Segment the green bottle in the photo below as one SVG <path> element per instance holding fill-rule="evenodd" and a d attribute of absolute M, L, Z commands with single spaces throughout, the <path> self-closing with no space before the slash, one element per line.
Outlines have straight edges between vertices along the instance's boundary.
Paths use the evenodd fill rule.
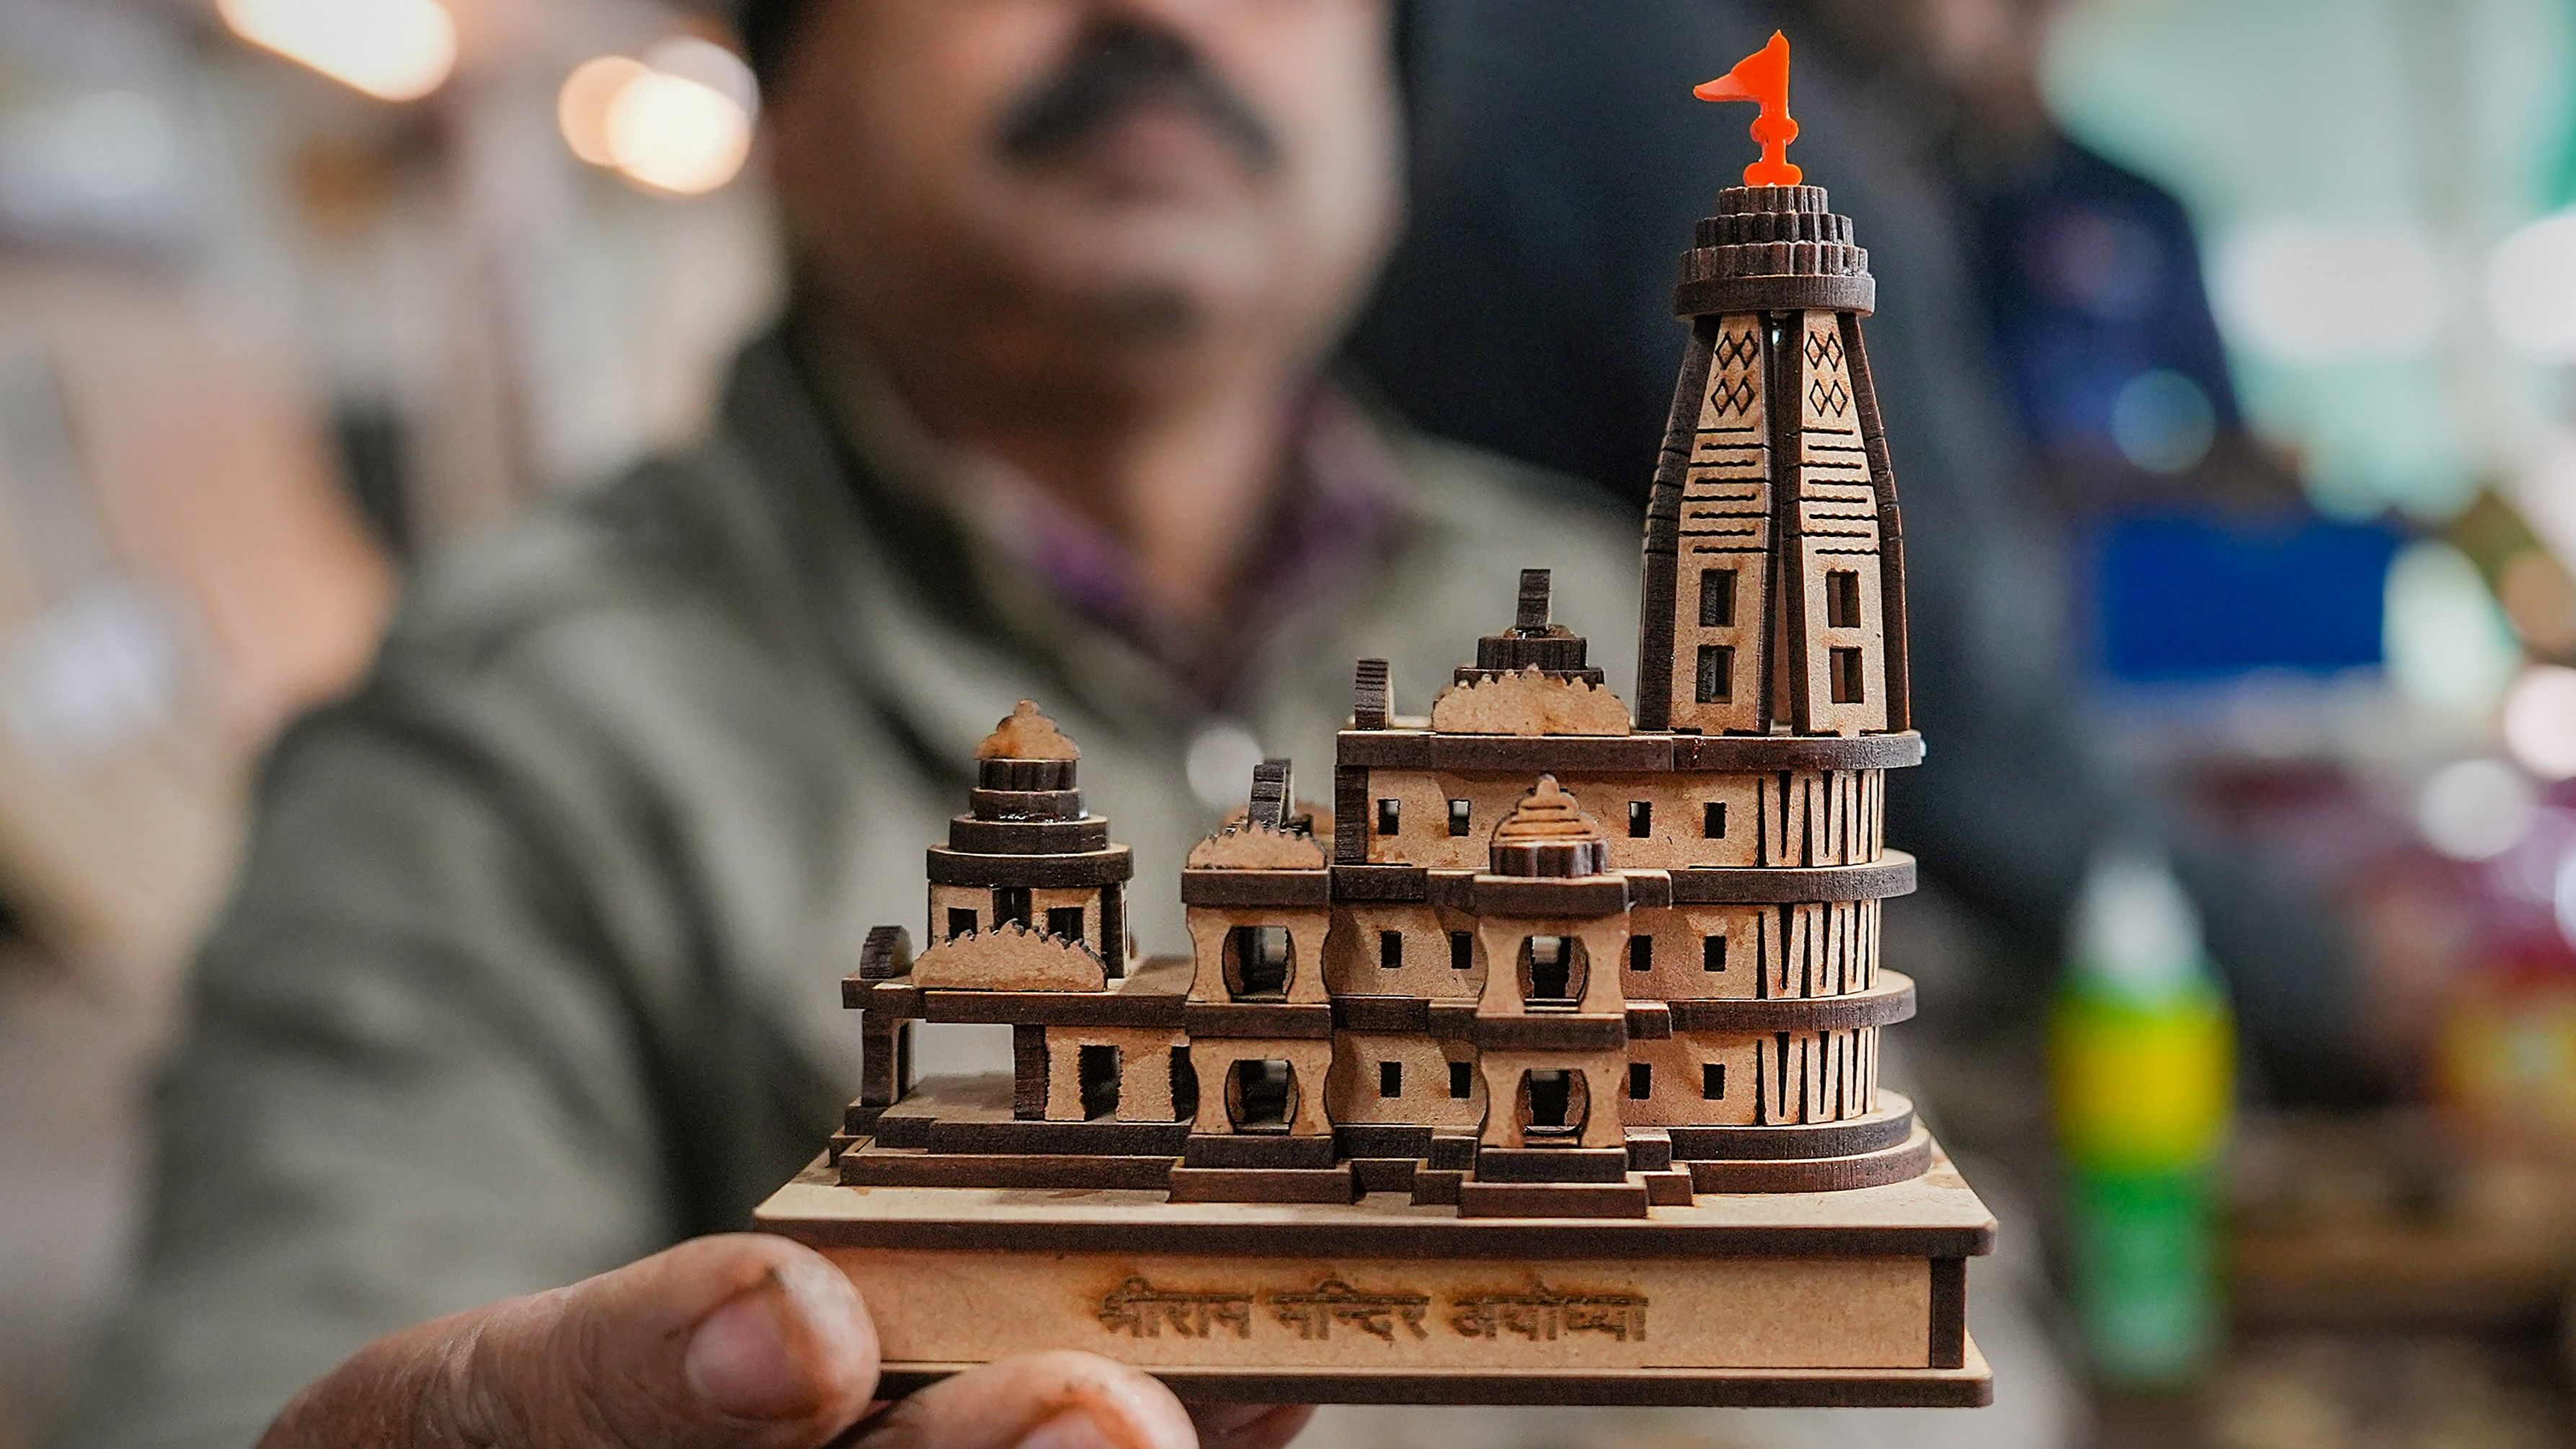
<path fill-rule="evenodd" d="M 2218 1345 L 2223 1317 L 2216 1247 L 2219 1173 L 2231 1117 L 2234 1051 L 2231 1018 L 2203 946 L 2198 914 L 2160 853 L 2115 846 L 2092 862 L 2075 912 L 2071 959 L 2051 1023 L 2051 1073 L 2059 1143 L 2067 1171 L 2076 1310 L 2097 1375 L 2109 1388 L 2146 1392 L 2183 1388 L 2199 1377 Z"/>

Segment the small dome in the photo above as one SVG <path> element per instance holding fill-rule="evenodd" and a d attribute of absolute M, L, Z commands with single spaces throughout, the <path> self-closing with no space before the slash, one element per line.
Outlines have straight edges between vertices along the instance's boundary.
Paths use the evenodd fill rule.
<path fill-rule="evenodd" d="M 1607 839 L 1599 825 L 1583 812 L 1576 798 L 1561 787 L 1553 775 L 1546 775 L 1496 828 L 1490 842 L 1491 865 L 1495 874 L 1519 876 L 1581 877 L 1604 873 L 1608 866 Z"/>
<path fill-rule="evenodd" d="M 977 747 L 978 760 L 1078 761 L 1080 751 L 1032 701 L 1021 700 L 1014 711 Z"/>

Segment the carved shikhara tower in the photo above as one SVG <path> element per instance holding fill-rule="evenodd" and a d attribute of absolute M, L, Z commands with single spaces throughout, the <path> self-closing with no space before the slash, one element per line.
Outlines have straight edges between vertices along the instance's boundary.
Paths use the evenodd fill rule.
<path fill-rule="evenodd" d="M 1693 328 L 1648 507 L 1637 725 L 1706 734 L 1866 734 L 1908 729 L 1902 547 L 1891 470 L 1859 321 L 1875 307 L 1875 284 L 1848 218 L 1830 213 L 1820 186 L 1729 187 L 1685 258 L 1676 304 Z"/>
<path fill-rule="evenodd" d="M 867 1014 L 868 1080 L 832 1159 L 845 1185 L 1153 1189 L 1177 1201 L 1348 1202 L 1384 1191 L 1474 1217 L 1643 1217 L 1706 1193 L 1830 1192 L 1920 1177 L 1933 1151 L 1908 1102 L 1878 1088 L 1879 1032 L 1913 1013 L 1912 983 L 1880 966 L 1881 901 L 1913 888 L 1913 861 L 1882 842 L 1886 772 L 1921 760 L 1907 705 L 1902 554 L 1894 489 L 1859 327 L 1875 300 L 1864 252 L 1815 186 L 1729 188 L 1686 256 L 1677 301 L 1692 334 L 1646 521 L 1641 664 L 1634 715 L 1551 610 L 1548 573 L 1525 571 L 1510 625 L 1482 639 L 1420 717 L 1402 717 L 1386 663 L 1359 661 L 1350 726 L 1338 735 L 1329 817 L 1299 810 L 1284 761 L 1256 771 L 1247 812 L 1192 851 L 1180 882 L 1194 953 L 1124 971 L 1126 853 L 1080 805 L 1073 745 L 1026 705 L 984 746 L 971 810 L 932 853 L 931 946 L 916 963 L 904 932 L 877 931 L 845 998 Z M 913 1020 L 1008 1024 L 1015 1029 L 1015 1081 L 914 1089 L 905 1076 Z"/>

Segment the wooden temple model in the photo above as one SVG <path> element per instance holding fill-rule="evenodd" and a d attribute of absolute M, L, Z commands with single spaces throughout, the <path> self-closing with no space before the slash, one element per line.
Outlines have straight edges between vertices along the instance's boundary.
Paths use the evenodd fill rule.
<path fill-rule="evenodd" d="M 1860 329 L 1876 298 L 1865 254 L 1817 186 L 1730 187 L 1685 256 L 1677 306 L 1692 332 L 1645 522 L 1640 674 L 1632 713 L 1551 610 L 1548 574 L 1524 572 L 1513 614 L 1415 717 L 1402 717 L 1385 663 L 1358 662 L 1351 725 L 1338 736 L 1329 812 L 1300 807 L 1286 761 L 1257 768 L 1244 812 L 1192 850 L 1180 882 L 1192 955 L 1140 960 L 1125 928 L 1132 859 L 1081 799 L 1078 748 L 1027 703 L 982 744 L 968 806 L 929 854 L 926 935 L 879 927 L 844 990 L 865 1039 L 864 1090 L 823 1160 L 763 1209 L 761 1224 L 830 1252 L 870 1297 L 895 1386 L 1017 1351 L 1078 1346 L 1139 1362 L 1196 1396 L 1311 1400 L 1899 1404 L 1982 1403 L 1988 1376 L 1965 1332 L 1965 1259 L 1990 1250 L 1992 1219 L 1878 1072 L 1880 1032 L 1912 1015 L 1913 985 L 1880 963 L 1881 902 L 1913 888 L 1914 862 L 1882 842 L 1886 774 L 1923 758 L 1907 709 L 1903 560 L 1894 487 Z M 1016 1049 L 1010 1078 L 911 1080 L 910 1033 L 922 1021 L 1009 1025 Z"/>

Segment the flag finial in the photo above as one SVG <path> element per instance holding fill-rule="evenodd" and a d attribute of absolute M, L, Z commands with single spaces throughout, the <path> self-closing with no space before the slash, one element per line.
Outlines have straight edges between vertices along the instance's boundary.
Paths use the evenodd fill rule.
<path fill-rule="evenodd" d="M 1760 159 L 1746 168 L 1743 179 L 1748 186 L 1799 185 L 1803 170 L 1786 160 L 1786 149 L 1799 133 L 1798 123 L 1790 116 L 1788 98 L 1790 47 L 1783 33 L 1776 31 L 1764 48 L 1741 61 L 1725 76 L 1697 87 L 1694 94 L 1703 101 L 1749 101 L 1759 103 L 1760 113 L 1752 123 L 1750 132 L 1763 151 Z"/>

